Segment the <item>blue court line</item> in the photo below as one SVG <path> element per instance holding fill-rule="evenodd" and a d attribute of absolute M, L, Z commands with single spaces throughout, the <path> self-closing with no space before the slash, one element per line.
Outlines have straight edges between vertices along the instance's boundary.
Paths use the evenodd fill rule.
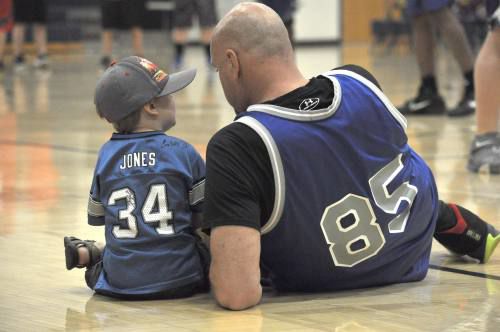
<path fill-rule="evenodd" d="M 19 141 L 0 140 L 0 145 L 4 145 L 25 146 L 39 148 L 45 148 L 62 151 L 80 153 L 90 154 L 94 155 L 98 153 L 98 150 L 94 150 L 86 149 L 71 147 L 60 145 L 46 144 L 29 142 Z"/>
<path fill-rule="evenodd" d="M 483 278 L 487 279 L 498 280 L 500 281 L 500 276 L 499 276 L 488 274 L 477 272 L 468 271 L 459 269 L 452 268 L 441 266 L 430 264 L 429 263 L 429 268 L 431 269 L 460 274 L 477 277 Z"/>

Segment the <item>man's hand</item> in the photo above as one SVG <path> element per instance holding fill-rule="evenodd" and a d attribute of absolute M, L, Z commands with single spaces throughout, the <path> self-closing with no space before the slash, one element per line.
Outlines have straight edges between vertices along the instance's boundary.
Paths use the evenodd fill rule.
<path fill-rule="evenodd" d="M 260 269 L 259 265 L 260 255 L 260 233 L 255 229 L 249 227 L 239 226 L 220 226 L 212 229 L 210 239 L 211 262 L 210 271 L 210 279 L 214 295 L 218 303 L 224 307 L 233 310 L 242 310 L 255 305 L 260 301 L 262 294 L 262 289 L 260 283 Z"/>

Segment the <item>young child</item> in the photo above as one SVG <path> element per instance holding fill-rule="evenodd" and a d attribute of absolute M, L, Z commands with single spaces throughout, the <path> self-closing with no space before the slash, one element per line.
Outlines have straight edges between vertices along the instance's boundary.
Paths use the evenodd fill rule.
<path fill-rule="evenodd" d="M 97 84 L 94 100 L 98 115 L 113 124 L 117 132 L 101 148 L 94 174 L 88 205 L 88 224 L 96 226 L 105 225 L 105 247 L 92 241 L 83 241 L 74 237 L 65 237 L 64 241 L 67 269 L 87 267 L 85 278 L 88 286 L 97 293 L 125 299 L 152 299 L 185 297 L 207 288 L 208 253 L 195 234 L 196 220 L 201 221 L 200 216 L 203 201 L 205 168 L 204 161 L 191 145 L 177 138 L 168 136 L 164 132 L 175 125 L 175 104 L 171 94 L 187 86 L 195 78 L 196 70 L 188 70 L 169 75 L 144 58 L 131 56 L 111 65 L 104 73 Z"/>

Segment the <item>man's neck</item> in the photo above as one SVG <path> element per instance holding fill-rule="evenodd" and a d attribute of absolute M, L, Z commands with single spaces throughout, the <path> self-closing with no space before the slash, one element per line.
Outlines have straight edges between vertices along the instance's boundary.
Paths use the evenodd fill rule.
<path fill-rule="evenodd" d="M 307 84 L 309 80 L 305 78 L 295 66 L 288 68 L 283 68 L 271 69 L 267 71 L 263 71 L 261 77 L 256 78 L 255 82 L 261 82 L 256 87 L 254 95 L 252 99 L 254 101 L 253 104 L 267 102 L 265 101 L 273 100 Z"/>

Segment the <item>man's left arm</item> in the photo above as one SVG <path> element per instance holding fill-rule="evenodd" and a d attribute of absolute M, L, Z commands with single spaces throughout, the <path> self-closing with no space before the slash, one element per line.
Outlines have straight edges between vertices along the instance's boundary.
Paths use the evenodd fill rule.
<path fill-rule="evenodd" d="M 218 303 L 223 307 L 233 310 L 242 310 L 253 306 L 259 303 L 262 295 L 262 288 L 260 284 L 260 232 L 255 229 L 244 226 L 219 226 L 211 230 L 210 244 L 210 248 L 212 260 L 210 267 L 210 279 L 214 296 Z"/>
<path fill-rule="evenodd" d="M 210 279 L 215 300 L 222 306 L 232 310 L 242 310 L 258 304 L 262 295 L 262 289 L 260 283 L 260 270 L 261 236 L 260 232 L 261 222 L 261 206 L 256 192 L 255 177 L 263 177 L 255 172 L 259 167 L 255 165 L 254 155 L 248 152 L 255 148 L 255 143 L 241 138 L 242 133 L 249 129 L 243 125 L 234 123 L 214 136 L 207 146 L 207 180 L 206 187 L 205 216 L 207 223 L 211 227 L 210 246 L 211 256 Z M 261 138 L 255 135 L 257 140 Z"/>

